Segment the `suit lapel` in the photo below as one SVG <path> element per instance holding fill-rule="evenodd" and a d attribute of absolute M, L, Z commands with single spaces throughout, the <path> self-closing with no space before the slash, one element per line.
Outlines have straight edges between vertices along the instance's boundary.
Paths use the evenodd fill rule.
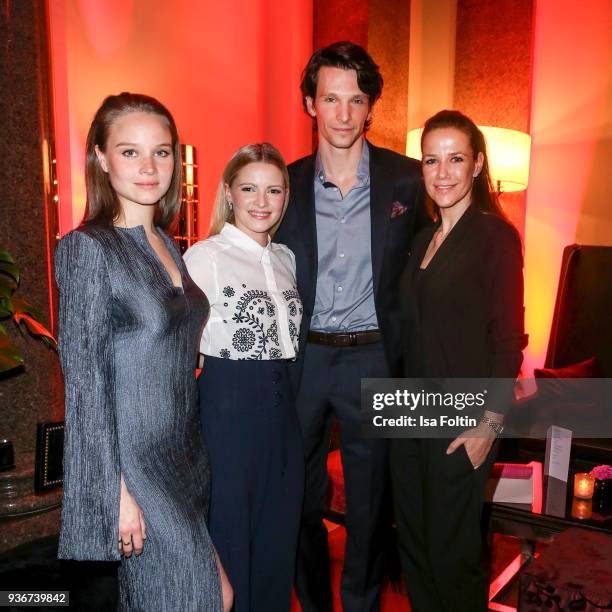
<path fill-rule="evenodd" d="M 294 182 L 291 186 L 291 190 L 294 195 L 299 224 L 299 230 L 302 236 L 302 242 L 304 246 L 308 262 L 307 270 L 310 275 L 307 284 L 309 290 L 308 303 L 313 307 L 316 288 L 316 282 L 318 267 L 316 223 L 314 192 L 314 179 L 315 153 L 304 162 L 304 166 L 301 172 L 293 178 Z"/>
<path fill-rule="evenodd" d="M 381 269 L 384 251 L 386 233 L 392 209 L 393 183 L 389 169 L 382 163 L 378 149 L 368 142 L 370 150 L 370 208 L 371 230 L 371 248 L 373 283 L 374 296 L 376 296 L 380 280 Z"/>

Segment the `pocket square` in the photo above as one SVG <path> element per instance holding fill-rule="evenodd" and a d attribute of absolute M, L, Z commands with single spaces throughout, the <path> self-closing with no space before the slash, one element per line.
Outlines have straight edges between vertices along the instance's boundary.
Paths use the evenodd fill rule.
<path fill-rule="evenodd" d="M 390 218 L 392 219 L 402 215 L 407 212 L 409 206 L 398 201 L 392 203 L 392 208 Z"/>

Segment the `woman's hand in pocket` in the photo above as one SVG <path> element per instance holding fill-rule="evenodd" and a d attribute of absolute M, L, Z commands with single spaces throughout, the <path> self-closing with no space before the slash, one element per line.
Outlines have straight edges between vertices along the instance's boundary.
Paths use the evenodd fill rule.
<path fill-rule="evenodd" d="M 495 435 L 489 426 L 483 423 L 479 423 L 475 428 L 468 430 L 453 440 L 446 450 L 446 454 L 451 454 L 457 450 L 461 445 L 464 445 L 466 453 L 475 471 L 483 464 L 487 457 L 495 440 Z"/>

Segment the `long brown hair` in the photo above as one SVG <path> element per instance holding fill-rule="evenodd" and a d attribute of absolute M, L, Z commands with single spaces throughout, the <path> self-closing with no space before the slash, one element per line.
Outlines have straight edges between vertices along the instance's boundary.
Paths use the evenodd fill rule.
<path fill-rule="evenodd" d="M 86 143 L 86 184 L 87 200 L 83 224 L 110 227 L 119 218 L 121 211 L 119 199 L 110 182 L 109 176 L 102 168 L 96 156 L 95 148 L 105 151 L 110 128 L 118 118 L 128 113 L 139 112 L 154 114 L 164 118 L 167 123 L 171 135 L 174 160 L 173 174 L 168 191 L 158 202 L 154 223 L 170 233 L 177 218 L 180 206 L 181 178 L 181 159 L 179 138 L 175 122 L 167 108 L 154 98 L 141 94 L 123 92 L 117 95 L 107 96 L 95 115 L 89 130 Z"/>
<path fill-rule="evenodd" d="M 481 171 L 474 179 L 472 189 L 472 196 L 473 204 L 477 205 L 479 209 L 496 215 L 506 220 L 506 216 L 502 209 L 491 179 L 486 147 L 486 141 L 483 134 L 469 117 L 456 110 L 442 110 L 428 119 L 425 123 L 421 138 L 421 151 L 425 136 L 433 130 L 441 128 L 456 128 L 468 136 L 475 160 L 479 153 L 483 153 L 483 163 Z M 432 202 L 428 203 L 432 210 L 438 217 L 437 206 Z"/>
<path fill-rule="evenodd" d="M 235 223 L 233 210 L 226 201 L 225 192 L 225 184 L 231 186 L 240 171 L 250 163 L 260 162 L 273 165 L 279 169 L 283 176 L 286 191 L 283 211 L 278 221 L 269 232 L 272 237 L 281 222 L 288 202 L 289 192 L 289 174 L 284 160 L 280 152 L 272 145 L 268 143 L 256 143 L 243 146 L 234 153 L 225 168 L 218 187 L 210 227 L 209 236 L 218 234 L 226 222 L 233 224 Z"/>

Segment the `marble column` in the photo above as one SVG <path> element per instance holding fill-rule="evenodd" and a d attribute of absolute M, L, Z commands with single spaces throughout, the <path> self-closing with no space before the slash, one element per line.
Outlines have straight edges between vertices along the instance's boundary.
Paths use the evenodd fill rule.
<path fill-rule="evenodd" d="M 26 298 L 42 312 L 44 325 L 52 330 L 56 298 L 51 279 L 51 256 L 55 243 L 57 230 L 50 159 L 53 151 L 52 92 L 49 64 L 47 12 L 45 0 L 6 1 L 0 14 L 0 66 L 2 86 L 0 90 L 0 115 L 3 119 L 0 134 L 0 156 L 2 163 L 0 206 L 0 248 L 10 251 L 23 276 L 17 294 Z M 63 420 L 60 371 L 56 354 L 36 339 L 19 333 L 11 321 L 4 321 L 4 326 L 25 357 L 24 368 L 0 376 L 0 438 L 13 442 L 16 468 L 0 473 L 0 551 L 57 531 L 61 488 L 37 496 L 34 492 L 34 462 L 37 423 Z"/>

